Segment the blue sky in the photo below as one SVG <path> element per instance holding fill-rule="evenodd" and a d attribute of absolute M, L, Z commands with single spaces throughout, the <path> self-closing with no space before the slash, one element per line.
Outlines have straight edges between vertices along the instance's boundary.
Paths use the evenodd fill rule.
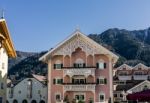
<path fill-rule="evenodd" d="M 110 28 L 118 28 L 132 30 L 144 29 L 150 26 L 150 0 L 0 0 L 0 8 L 5 10 L 5 18 L 7 21 L 12 38 L 14 42 L 15 48 L 18 50 L 34 52 L 40 51 L 47 50 L 53 47 L 58 43 L 63 40 L 74 31 L 77 26 L 79 26 L 82 32 L 86 34 L 95 33 L 100 33 Z"/>

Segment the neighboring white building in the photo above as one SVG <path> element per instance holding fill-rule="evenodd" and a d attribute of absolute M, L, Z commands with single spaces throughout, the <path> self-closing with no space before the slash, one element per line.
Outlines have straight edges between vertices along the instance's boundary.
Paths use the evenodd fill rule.
<path fill-rule="evenodd" d="M 6 81 L 7 79 L 8 63 L 8 58 L 10 57 L 14 57 L 12 58 L 16 57 L 16 53 L 11 39 L 8 29 L 5 19 L 0 19 L 0 103 L 6 103 L 6 86 L 7 88 L 6 83 L 7 85 Z"/>
<path fill-rule="evenodd" d="M 47 89 L 46 78 L 43 76 L 35 75 L 30 76 L 32 77 L 26 78 L 23 80 L 14 85 L 11 85 L 13 84 L 9 82 L 8 84 L 7 91 L 7 103 L 47 103 Z"/>

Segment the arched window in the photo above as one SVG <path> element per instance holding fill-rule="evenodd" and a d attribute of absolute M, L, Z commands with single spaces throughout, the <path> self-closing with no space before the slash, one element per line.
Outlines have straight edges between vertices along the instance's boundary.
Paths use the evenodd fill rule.
<path fill-rule="evenodd" d="M 31 103 L 37 103 L 36 100 L 32 100 Z"/>
<path fill-rule="evenodd" d="M 45 101 L 43 100 L 41 100 L 40 103 L 45 103 Z"/>
<path fill-rule="evenodd" d="M 74 67 L 78 68 L 85 67 L 85 63 L 84 63 L 83 59 L 79 58 L 77 59 L 76 60 L 74 64 Z"/>
<path fill-rule="evenodd" d="M 27 100 L 23 100 L 22 103 L 28 103 L 28 101 Z"/>
<path fill-rule="evenodd" d="M 147 85 L 145 85 L 143 89 L 143 91 L 148 90 L 149 89 Z"/>
<path fill-rule="evenodd" d="M 28 92 L 27 96 L 28 98 L 32 98 L 32 80 L 30 78 L 28 81 L 27 90 L 28 91 L 27 94 Z"/>
<path fill-rule="evenodd" d="M 63 66 L 62 62 L 59 60 L 57 60 L 54 65 L 54 69 L 61 69 Z"/>
<path fill-rule="evenodd" d="M 13 99 L 13 103 L 17 103 L 19 102 L 15 99 L 14 101 Z"/>

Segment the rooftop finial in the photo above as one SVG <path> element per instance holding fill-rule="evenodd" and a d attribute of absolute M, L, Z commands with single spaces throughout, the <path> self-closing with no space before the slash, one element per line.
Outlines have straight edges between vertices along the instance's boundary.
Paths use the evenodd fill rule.
<path fill-rule="evenodd" d="M 4 17 L 4 9 L 2 9 L 1 12 L 1 19 L 5 18 Z"/>
<path fill-rule="evenodd" d="M 79 25 L 77 25 L 76 30 L 76 31 L 80 31 L 80 29 Z"/>

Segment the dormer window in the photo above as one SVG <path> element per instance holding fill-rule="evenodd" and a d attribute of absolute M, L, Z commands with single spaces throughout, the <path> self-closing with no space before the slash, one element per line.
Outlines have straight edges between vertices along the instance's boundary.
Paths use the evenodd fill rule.
<path fill-rule="evenodd" d="M 76 60 L 74 64 L 74 67 L 77 68 L 81 68 L 86 66 L 83 60 L 79 58 L 79 59 Z"/>
<path fill-rule="evenodd" d="M 126 68 L 123 68 L 123 70 L 126 70 Z"/>
<path fill-rule="evenodd" d="M 54 65 L 54 69 L 62 69 L 63 65 L 61 61 L 59 60 L 57 60 Z"/>

